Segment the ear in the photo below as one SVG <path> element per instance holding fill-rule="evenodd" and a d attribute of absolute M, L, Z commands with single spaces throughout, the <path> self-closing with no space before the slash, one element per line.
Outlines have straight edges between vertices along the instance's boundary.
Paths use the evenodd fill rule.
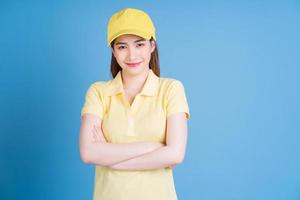
<path fill-rule="evenodd" d="M 156 46 L 156 45 L 155 41 L 151 40 L 153 41 L 150 41 L 151 47 L 151 53 L 155 50 Z"/>

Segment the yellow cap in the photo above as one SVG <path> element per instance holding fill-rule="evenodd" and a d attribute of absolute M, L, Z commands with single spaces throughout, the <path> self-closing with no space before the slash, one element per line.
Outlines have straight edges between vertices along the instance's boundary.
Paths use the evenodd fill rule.
<path fill-rule="evenodd" d="M 107 35 L 107 42 L 110 47 L 110 43 L 119 36 L 125 34 L 134 34 L 149 40 L 152 36 L 156 41 L 155 32 L 155 28 L 149 15 L 143 11 L 141 10 L 130 8 L 125 8 L 112 15 L 110 19 L 108 24 Z"/>

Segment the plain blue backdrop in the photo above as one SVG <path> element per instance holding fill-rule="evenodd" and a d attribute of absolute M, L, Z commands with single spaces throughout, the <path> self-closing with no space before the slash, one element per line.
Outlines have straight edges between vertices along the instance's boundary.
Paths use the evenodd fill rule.
<path fill-rule="evenodd" d="M 157 30 L 157 40 L 161 64 L 161 76 L 179 79 L 184 84 L 191 113 L 187 151 L 184 163 L 175 168 L 174 175 L 177 193 L 180 200 L 300 200 L 300 194 L 300 65 L 300 1 L 146 1 L 55 1 L 0 1 L 0 114 L 1 131 L 0 146 L 0 200 L 35 199 L 56 200 L 62 199 L 83 200 L 92 199 L 94 175 L 94 166 L 84 164 L 79 158 L 79 139 L 80 113 L 87 87 L 95 81 L 112 79 L 109 73 L 110 50 L 106 45 L 106 28 L 110 15 L 123 8 L 130 7 L 145 10 L 152 18 Z"/>

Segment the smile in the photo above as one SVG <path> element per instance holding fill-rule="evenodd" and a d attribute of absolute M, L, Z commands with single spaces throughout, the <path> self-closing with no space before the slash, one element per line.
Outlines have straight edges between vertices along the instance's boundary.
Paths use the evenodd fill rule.
<path fill-rule="evenodd" d="M 139 63 L 125 63 L 130 67 L 134 67 L 138 66 L 141 62 L 137 62 Z"/>

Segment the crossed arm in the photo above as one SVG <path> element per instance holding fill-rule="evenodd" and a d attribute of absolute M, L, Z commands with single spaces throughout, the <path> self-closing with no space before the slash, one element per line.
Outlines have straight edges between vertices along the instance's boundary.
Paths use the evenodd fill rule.
<path fill-rule="evenodd" d="M 155 169 L 174 166 L 182 162 L 184 158 L 187 138 L 187 124 L 185 116 L 185 113 L 174 113 L 168 117 L 167 124 L 167 135 L 166 144 L 155 142 L 145 142 L 125 143 L 119 144 L 107 143 L 100 127 L 93 128 L 97 124 L 101 124 L 100 118 L 91 114 L 84 114 L 82 118 L 82 124 L 80 130 L 80 155 L 82 160 L 86 163 L 100 165 L 109 167 L 113 169 L 126 170 L 140 170 Z"/>

